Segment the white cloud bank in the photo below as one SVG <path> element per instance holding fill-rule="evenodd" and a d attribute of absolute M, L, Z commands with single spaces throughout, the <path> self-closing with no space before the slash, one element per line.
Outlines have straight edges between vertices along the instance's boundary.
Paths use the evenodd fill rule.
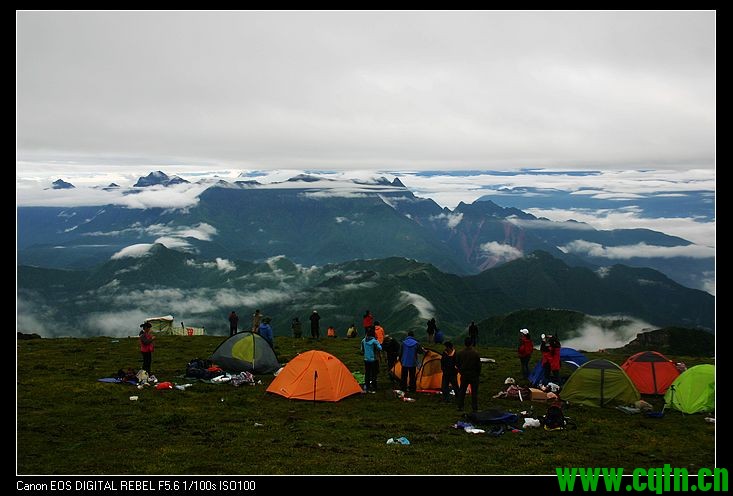
<path fill-rule="evenodd" d="M 523 256 L 522 251 L 510 245 L 505 244 L 493 241 L 479 245 L 481 250 L 488 255 L 502 261 L 509 261 L 514 260 Z"/>
<path fill-rule="evenodd" d="M 136 244 L 128 246 L 117 252 L 113 254 L 110 258 L 114 260 L 125 258 L 140 258 L 149 255 L 149 251 L 154 245 L 145 243 L 143 244 Z"/>
<path fill-rule="evenodd" d="M 430 217 L 430 220 L 437 221 L 444 221 L 450 229 L 454 229 L 462 221 L 463 217 L 463 213 L 442 213 Z"/>
<path fill-rule="evenodd" d="M 418 310 L 420 318 L 424 319 L 428 319 L 433 317 L 435 313 L 435 309 L 432 303 L 424 297 L 418 294 L 405 291 L 400 292 L 399 301 L 400 305 L 411 305 Z"/>
<path fill-rule="evenodd" d="M 558 246 L 559 249 L 567 253 L 577 253 L 595 257 L 601 257 L 611 259 L 654 258 L 671 258 L 676 257 L 699 258 L 710 258 L 715 256 L 715 250 L 711 247 L 695 245 L 695 244 L 679 246 L 665 246 L 649 245 L 643 242 L 632 245 L 610 246 L 604 246 L 598 243 L 590 242 L 583 240 L 575 240 L 563 246 Z"/>

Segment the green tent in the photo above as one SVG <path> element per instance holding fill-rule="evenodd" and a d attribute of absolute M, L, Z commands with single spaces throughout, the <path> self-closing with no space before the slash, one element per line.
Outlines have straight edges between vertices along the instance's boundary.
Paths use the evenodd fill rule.
<path fill-rule="evenodd" d="M 264 374 L 271 373 L 279 369 L 280 365 L 272 348 L 267 341 L 258 334 L 247 331 L 233 335 L 220 344 L 210 357 L 212 361 L 226 370 L 236 372 L 248 371 L 257 374 Z"/>
<path fill-rule="evenodd" d="M 665 406 L 685 413 L 708 412 L 713 411 L 715 407 L 715 366 L 708 364 L 704 364 L 691 367 L 676 378 L 665 393 Z"/>
<path fill-rule="evenodd" d="M 617 364 L 605 359 L 596 359 L 587 362 L 573 372 L 565 384 L 561 392 L 561 398 L 569 402 L 591 406 L 602 407 L 612 402 L 627 404 L 640 400 L 640 394 L 628 376 Z"/>

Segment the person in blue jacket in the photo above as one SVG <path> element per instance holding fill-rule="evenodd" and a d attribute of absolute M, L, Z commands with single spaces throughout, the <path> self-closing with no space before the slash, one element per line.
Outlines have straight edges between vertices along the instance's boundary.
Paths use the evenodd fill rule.
<path fill-rule="evenodd" d="M 417 353 L 424 353 L 425 351 L 418 341 L 414 337 L 414 331 L 408 331 L 408 336 L 402 343 L 400 353 L 400 360 L 402 369 L 401 376 L 401 387 L 403 391 L 416 391 L 416 379 Z M 409 377 L 409 385 L 408 382 L 408 375 Z"/>
<path fill-rule="evenodd" d="M 264 317 L 259 325 L 258 330 L 260 336 L 267 341 L 270 346 L 274 349 L 274 341 L 273 330 L 270 324 L 272 318 L 268 317 Z"/>
<path fill-rule="evenodd" d="M 382 351 L 382 346 L 375 337 L 374 327 L 371 327 L 366 330 L 366 334 L 361 343 L 361 351 L 363 352 L 365 365 L 365 385 L 368 392 L 374 393 L 377 388 L 377 375 L 379 370 L 378 351 Z"/>

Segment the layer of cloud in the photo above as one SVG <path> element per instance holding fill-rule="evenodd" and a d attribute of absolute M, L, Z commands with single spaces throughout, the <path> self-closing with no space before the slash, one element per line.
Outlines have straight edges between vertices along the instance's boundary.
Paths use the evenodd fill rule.
<path fill-rule="evenodd" d="M 650 324 L 641 320 L 629 317 L 621 318 L 629 323 L 611 328 L 598 325 L 605 320 L 610 322 L 611 318 L 595 317 L 588 320 L 581 328 L 577 330 L 578 335 L 570 339 L 563 339 L 562 346 L 588 351 L 596 351 L 600 349 L 617 348 L 625 345 L 635 338 L 638 333 L 657 328 Z"/>
<path fill-rule="evenodd" d="M 613 259 L 648 258 L 671 258 L 676 257 L 699 258 L 710 258 L 715 256 L 715 250 L 711 247 L 695 245 L 696 244 L 677 246 L 665 246 L 649 245 L 643 242 L 632 245 L 608 246 L 604 246 L 598 243 L 589 242 L 584 240 L 575 240 L 563 246 L 558 246 L 558 248 L 567 253 L 577 253 L 594 257 Z"/>
<path fill-rule="evenodd" d="M 480 245 L 480 248 L 484 253 L 501 261 L 510 261 L 522 257 L 523 255 L 522 251 L 510 245 L 505 244 L 493 241 L 491 241 Z"/>
<path fill-rule="evenodd" d="M 686 168 L 691 163 L 713 164 L 715 127 L 715 12 L 660 12 L 316 12 L 32 12 L 18 12 L 18 157 L 43 156 L 74 162 L 94 154 L 125 163 L 205 163 L 220 169 L 231 163 L 253 168 L 441 167 L 455 169 L 549 165 L 570 166 L 667 163 Z"/>
<path fill-rule="evenodd" d="M 400 291 L 399 300 L 400 305 L 411 305 L 418 310 L 420 319 L 428 319 L 434 317 L 435 309 L 432 303 L 424 297 L 418 294 L 406 291 Z"/>
<path fill-rule="evenodd" d="M 525 210 L 536 216 L 541 216 L 558 221 L 564 221 L 572 219 L 589 224 L 598 229 L 608 230 L 615 229 L 651 229 L 682 238 L 701 246 L 715 247 L 716 221 L 711 222 L 689 217 L 672 217 L 652 218 L 643 216 L 638 209 L 628 208 L 614 210 L 606 209 L 600 210 L 578 209 L 573 210 L 565 209 L 544 209 L 530 208 Z"/>
<path fill-rule="evenodd" d="M 442 213 L 437 215 L 430 217 L 430 220 L 439 221 L 444 221 L 449 228 L 453 229 L 462 221 L 463 217 L 463 213 L 452 214 Z"/>
<path fill-rule="evenodd" d="M 148 256 L 150 250 L 153 246 L 153 244 L 143 243 L 141 244 L 136 244 L 128 246 L 117 252 L 112 255 L 111 258 L 113 260 L 125 258 L 138 258 Z"/>

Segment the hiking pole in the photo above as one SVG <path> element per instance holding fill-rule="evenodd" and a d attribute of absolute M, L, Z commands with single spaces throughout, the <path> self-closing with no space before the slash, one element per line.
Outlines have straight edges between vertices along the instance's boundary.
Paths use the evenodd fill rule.
<path fill-rule="evenodd" d="M 316 393 L 317 383 L 318 373 L 316 369 L 314 372 L 314 383 L 313 402 L 315 406 L 316 400 Z"/>

